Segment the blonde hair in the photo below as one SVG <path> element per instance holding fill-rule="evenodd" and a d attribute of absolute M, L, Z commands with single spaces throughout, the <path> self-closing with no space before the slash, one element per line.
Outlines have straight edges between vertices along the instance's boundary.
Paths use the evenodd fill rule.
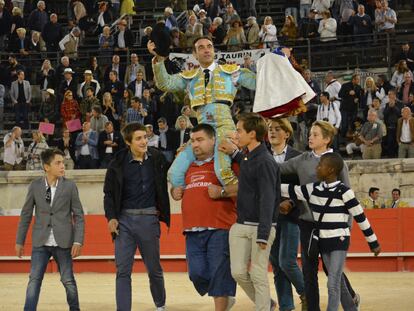
<path fill-rule="evenodd" d="M 12 10 L 12 15 L 14 16 L 18 16 L 16 15 L 22 16 L 22 10 L 18 7 L 14 7 Z"/>
<path fill-rule="evenodd" d="M 330 147 L 333 142 L 334 136 L 336 135 L 337 131 L 335 127 L 330 123 L 326 121 L 319 120 L 314 122 L 313 121 L 312 127 L 316 126 L 320 128 L 322 133 L 322 137 L 326 139 L 327 138 L 329 138 L 329 142 L 327 146 Z"/>
<path fill-rule="evenodd" d="M 371 77 L 367 77 L 365 81 L 364 89 L 366 90 L 368 87 L 368 86 L 367 82 L 371 82 L 372 83 L 372 87 L 375 91 L 376 87 L 376 85 L 374 79 Z"/>
<path fill-rule="evenodd" d="M 292 126 L 290 122 L 287 118 L 272 118 L 271 120 L 270 118 L 270 123 L 277 123 L 282 129 L 284 131 L 289 134 L 289 136 L 288 140 L 290 140 L 292 137 L 294 132 Z"/>
<path fill-rule="evenodd" d="M 103 94 L 102 103 L 104 105 L 108 102 L 110 102 L 111 105 L 113 105 L 113 100 L 112 96 L 110 92 L 106 92 Z"/>

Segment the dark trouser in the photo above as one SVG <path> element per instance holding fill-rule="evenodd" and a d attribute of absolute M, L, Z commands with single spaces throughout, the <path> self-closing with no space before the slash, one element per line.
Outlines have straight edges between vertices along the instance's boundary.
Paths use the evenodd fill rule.
<path fill-rule="evenodd" d="M 110 162 L 113 158 L 113 153 L 108 153 L 104 155 L 103 159 L 101 159 L 100 169 L 101 167 L 101 169 L 105 169 L 109 167 L 108 166 Z"/>
<path fill-rule="evenodd" d="M 24 129 L 29 129 L 29 122 L 28 118 L 29 108 L 27 103 L 18 103 L 14 105 L 15 110 L 16 124 Z"/>
<path fill-rule="evenodd" d="M 295 308 L 293 299 L 292 286 L 293 285 L 300 296 L 304 294 L 304 285 L 303 274 L 298 265 L 297 260 L 297 253 L 299 242 L 299 229 L 297 224 L 286 220 L 279 220 L 276 229 L 276 237 L 271 249 L 270 257 L 270 261 L 272 265 L 274 276 L 274 281 L 280 310 L 292 310 Z"/>
<path fill-rule="evenodd" d="M 356 118 L 357 114 L 357 110 L 353 111 L 349 111 L 341 110 L 341 119 L 342 117 L 340 129 L 340 134 L 343 140 L 345 141 L 347 132 L 350 127 L 353 131 L 354 129 L 354 122 Z"/>
<path fill-rule="evenodd" d="M 61 278 L 61 281 L 65 288 L 66 292 L 67 301 L 71 311 L 79 311 L 79 304 L 77 287 L 73 272 L 73 264 L 71 254 L 71 248 L 66 248 L 44 246 L 40 247 L 33 247 L 31 259 L 31 269 L 29 282 L 27 287 L 24 311 L 36 311 L 39 298 L 42 281 L 50 258 L 52 255 L 58 266 Z"/>
<path fill-rule="evenodd" d="M 97 167 L 97 161 L 94 159 L 89 155 L 80 155 L 78 159 L 78 165 L 79 169 L 96 169 Z"/>
<path fill-rule="evenodd" d="M 396 138 L 396 128 L 394 127 L 387 127 L 386 144 L 386 149 L 385 147 L 386 152 L 386 156 L 387 156 L 390 158 L 397 158 L 398 156 L 398 144 Z"/>
<path fill-rule="evenodd" d="M 200 232 L 186 232 L 186 254 L 188 266 L 189 277 L 198 293 L 203 296 L 207 293 L 213 297 L 220 297 L 235 296 L 236 290 L 236 283 L 231 274 L 229 244 L 229 230 L 205 230 Z"/>
<path fill-rule="evenodd" d="M 119 234 L 115 240 L 115 260 L 117 269 L 116 284 L 116 302 L 118 311 L 130 311 L 132 298 L 131 291 L 131 275 L 134 262 L 134 256 L 138 247 L 149 276 L 151 294 L 154 302 L 157 307 L 161 307 L 165 305 L 166 296 L 165 291 L 163 272 L 160 262 L 160 246 L 159 242 L 160 234 L 160 224 L 157 216 L 153 215 L 128 215 L 122 214 L 119 220 Z"/>
<path fill-rule="evenodd" d="M 313 222 L 303 221 L 299 221 L 300 235 L 302 251 L 302 266 L 304 277 L 305 289 L 305 293 L 307 301 L 308 307 L 308 311 L 320 311 L 319 300 L 318 273 L 319 257 L 309 257 L 306 251 L 309 245 L 309 241 L 314 224 Z M 345 274 L 343 274 L 344 285 L 353 299 L 355 297 L 355 293 L 350 283 Z M 343 305 L 344 310 L 353 310 L 347 306 Z M 324 266 L 324 270 L 327 275 L 327 271 Z M 345 302 L 341 300 L 341 303 Z"/>

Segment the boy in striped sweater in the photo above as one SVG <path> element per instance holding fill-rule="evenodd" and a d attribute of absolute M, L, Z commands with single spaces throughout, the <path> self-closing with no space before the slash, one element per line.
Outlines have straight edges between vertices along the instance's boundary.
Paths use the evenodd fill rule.
<path fill-rule="evenodd" d="M 342 170 L 344 163 L 341 157 L 335 153 L 325 153 L 321 158 L 316 170 L 317 176 L 320 182 L 298 186 L 282 184 L 281 189 L 281 196 L 307 201 L 312 211 L 315 221 L 318 221 L 320 213 L 324 213 L 319 225 L 319 250 L 328 273 L 328 311 L 337 311 L 339 307 L 341 297 L 340 293 L 341 285 L 341 278 L 350 241 L 349 215 L 352 215 L 363 232 L 371 250 L 376 256 L 380 253 L 381 249 L 374 233 L 364 213 L 362 208 L 351 189 L 338 180 L 338 176 Z M 324 207 L 329 197 L 333 198 L 329 205 Z"/>

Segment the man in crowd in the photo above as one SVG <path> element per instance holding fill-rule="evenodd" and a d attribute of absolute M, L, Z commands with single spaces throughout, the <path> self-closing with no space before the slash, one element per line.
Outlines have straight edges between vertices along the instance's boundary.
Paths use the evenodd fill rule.
<path fill-rule="evenodd" d="M 413 72 L 414 70 L 414 52 L 409 43 L 410 42 L 406 42 L 401 45 L 401 49 L 395 58 L 393 63 L 397 63 L 401 60 L 405 60 L 409 69 Z"/>
<path fill-rule="evenodd" d="M 58 16 L 54 13 L 50 15 L 50 21 L 45 24 L 42 31 L 42 37 L 46 44 L 46 48 L 48 52 L 55 52 L 59 51 L 59 43 L 60 41 L 63 37 L 63 29 L 62 25 L 58 22 Z"/>
<path fill-rule="evenodd" d="M 64 55 L 70 58 L 71 59 L 76 60 L 78 57 L 78 49 L 81 32 L 81 31 L 78 27 L 74 27 L 69 34 L 66 35 L 59 43 L 60 50 L 64 53 Z"/>
<path fill-rule="evenodd" d="M 133 94 L 135 96 L 141 99 L 143 95 L 143 91 L 148 88 L 148 83 L 144 80 L 143 79 L 144 75 L 143 71 L 139 70 L 136 73 L 136 79 L 129 83 L 128 88 Z"/>
<path fill-rule="evenodd" d="M 44 1 L 38 1 L 37 4 L 37 9 L 33 10 L 30 14 L 28 20 L 28 25 L 27 23 L 28 28 L 32 31 L 42 32 L 44 28 L 44 27 L 48 22 L 48 14 L 45 10 L 46 6 Z"/>
<path fill-rule="evenodd" d="M 109 79 L 104 81 L 106 81 L 105 84 L 104 92 L 110 92 L 112 96 L 115 106 L 118 106 L 119 102 L 121 99 L 123 95 L 124 90 L 124 86 L 122 82 L 119 79 L 118 72 L 112 69 L 109 73 Z"/>
<path fill-rule="evenodd" d="M 236 220 L 236 211 L 234 202 L 230 198 L 231 193 L 227 192 L 220 184 L 215 174 L 213 160 L 215 141 L 215 130 L 208 124 L 199 124 L 191 130 L 191 146 L 195 155 L 196 159 L 186 174 L 186 187 L 171 188 L 171 194 L 174 200 L 182 200 L 182 205 L 183 228 L 186 240 L 186 248 L 189 276 L 199 294 L 203 296 L 207 293 L 214 298 L 215 311 L 223 311 L 230 310 L 235 301 L 236 283 L 231 275 L 229 251 L 229 229 Z M 196 199 L 199 204 L 193 204 Z M 211 200 L 210 196 L 216 198 Z"/>
<path fill-rule="evenodd" d="M 340 133 L 344 141 L 349 128 L 353 129 L 353 124 L 358 112 L 358 109 L 362 108 L 361 106 L 363 91 L 359 84 L 360 84 L 360 77 L 358 74 L 354 74 L 351 81 L 343 84 L 338 94 L 342 101 L 340 107 L 342 118 Z"/>
<path fill-rule="evenodd" d="M 100 85 L 98 81 L 93 78 L 93 74 L 91 70 L 85 70 L 84 73 L 84 82 L 81 83 L 79 87 L 78 96 L 81 99 L 86 98 L 87 89 L 91 87 L 94 91 L 94 97 L 98 96 L 98 95 L 100 91 Z"/>
<path fill-rule="evenodd" d="M 119 81 L 124 81 L 125 73 L 126 68 L 125 65 L 120 63 L 120 56 L 116 54 L 115 53 L 112 57 L 112 63 L 108 66 L 107 67 L 104 74 L 104 81 L 108 81 L 106 80 L 110 79 L 110 75 L 111 71 L 115 71 L 117 73 L 117 77 Z"/>
<path fill-rule="evenodd" d="M 90 122 L 84 122 L 82 128 L 82 132 L 78 134 L 75 142 L 76 148 L 76 154 L 78 165 L 80 169 L 97 169 L 97 163 L 99 159 L 97 147 L 98 143 L 98 136 L 97 132 L 91 130 Z"/>
<path fill-rule="evenodd" d="M 404 107 L 401 111 L 402 117 L 398 119 L 396 133 L 396 137 L 398 144 L 398 158 L 414 158 L 414 120 L 412 116 L 411 109 L 408 107 Z"/>
<path fill-rule="evenodd" d="M 99 134 L 98 144 L 98 148 L 100 163 L 100 168 L 106 169 L 111 161 L 119 150 L 123 149 L 124 145 L 123 139 L 121 133 L 117 131 L 114 131 L 113 123 L 110 121 L 105 122 L 105 130 Z"/>
<path fill-rule="evenodd" d="M 361 206 L 365 209 L 375 209 L 384 208 L 385 206 L 382 199 L 380 199 L 380 189 L 376 187 L 371 187 L 369 190 L 368 194 L 368 198 L 362 199 L 360 202 Z"/>
<path fill-rule="evenodd" d="M 77 99 L 77 90 L 78 92 L 77 82 L 74 78 L 73 75 L 76 73 L 70 68 L 65 68 L 63 72 L 64 79 L 61 81 L 58 90 L 57 98 L 58 108 L 62 102 L 64 98 L 64 94 L 68 91 L 71 91 L 75 99 Z"/>
<path fill-rule="evenodd" d="M 139 63 L 139 58 L 137 54 L 133 53 L 132 53 L 130 57 L 130 61 L 131 61 L 130 65 L 127 66 L 125 74 L 125 78 L 124 81 L 126 86 L 128 86 L 132 81 L 136 80 L 138 69 L 139 71 L 140 69 L 143 74 L 143 80 L 147 80 L 146 79 L 145 67 Z"/>
<path fill-rule="evenodd" d="M 77 287 L 73 272 L 73 258 L 80 256 L 84 238 L 84 214 L 76 184 L 72 181 L 64 177 L 65 171 L 63 151 L 56 149 L 46 149 L 41 155 L 45 176 L 40 177 L 31 182 L 21 213 L 15 245 L 16 254 L 20 259 L 24 254 L 24 246 L 28 230 L 34 214 L 35 220 L 32 230 L 32 245 L 30 278 L 27 288 L 24 310 L 37 310 L 37 306 L 43 278 L 51 256 L 57 264 L 62 283 L 65 288 L 67 301 L 70 310 L 80 311 Z"/>
<path fill-rule="evenodd" d="M 116 302 L 118 310 L 130 311 L 132 302 L 131 287 L 131 275 L 137 246 L 141 254 L 149 276 L 151 293 L 157 311 L 165 310 L 166 299 L 163 272 L 160 262 L 160 220 L 170 226 L 170 208 L 167 184 L 167 164 L 163 155 L 154 148 L 148 148 L 148 143 L 145 126 L 138 123 L 132 123 L 125 126 L 122 134 L 128 147 L 117 153 L 114 159 L 110 164 L 106 173 L 104 188 L 104 203 L 105 215 L 108 221 L 108 228 L 115 242 L 115 259 L 117 271 L 116 282 Z"/>
<path fill-rule="evenodd" d="M 397 99 L 395 90 L 388 90 L 388 102 L 385 106 L 384 111 L 383 109 L 384 121 L 386 128 L 387 134 L 385 138 L 386 142 L 385 143 L 385 155 L 391 158 L 397 157 L 398 153 L 397 135 L 396 131 L 398 120 L 401 116 L 401 103 Z"/>
<path fill-rule="evenodd" d="M 403 201 L 400 199 L 401 195 L 401 193 L 400 189 L 396 188 L 395 187 L 392 191 L 392 199 L 386 201 L 385 206 L 387 208 L 396 208 L 409 207 L 409 205 L 407 202 Z"/>
<path fill-rule="evenodd" d="M 372 34 L 373 30 L 371 18 L 369 15 L 365 14 L 365 9 L 364 5 L 360 4 L 358 6 L 358 10 L 357 14 L 353 14 L 349 19 L 347 23 L 353 27 L 353 33 L 356 37 L 354 39 L 356 42 L 367 41 L 370 39 L 370 34 Z"/>
<path fill-rule="evenodd" d="M 114 51 L 119 55 L 122 62 L 123 63 L 127 62 L 127 58 L 126 56 L 128 52 L 133 47 L 134 41 L 134 36 L 131 30 L 127 28 L 127 22 L 124 18 L 118 22 L 118 30 L 114 35 Z"/>
<path fill-rule="evenodd" d="M 12 128 L 11 132 L 5 135 L 3 140 L 4 144 L 4 156 L 3 160 L 4 164 L 5 171 L 20 170 L 24 170 L 25 166 L 23 162 L 24 154 L 24 143 L 21 137 L 22 131 L 20 127 L 16 126 Z"/>
<path fill-rule="evenodd" d="M 308 14 L 308 17 L 304 18 L 301 19 L 299 25 L 299 37 L 304 39 L 308 39 L 315 38 L 319 35 L 318 29 L 319 25 L 315 18 L 316 14 L 317 14 L 317 10 L 313 9 L 311 9 Z"/>
<path fill-rule="evenodd" d="M 410 95 L 414 94 L 414 86 L 412 74 L 411 72 L 405 72 L 404 75 L 404 81 L 401 86 L 398 93 L 398 100 L 402 102 L 403 105 L 408 105 L 410 102 Z"/>
<path fill-rule="evenodd" d="M 144 124 L 144 120 L 147 115 L 147 111 L 143 108 L 141 101 L 139 97 L 133 97 L 131 100 L 131 106 L 127 111 L 126 119 L 126 123 L 130 123 L 135 122 L 142 124 Z"/>
<path fill-rule="evenodd" d="M 364 145 L 362 156 L 363 159 L 380 159 L 382 150 L 381 144 L 383 135 L 382 126 L 377 120 L 377 112 L 371 108 L 368 112 L 367 121 L 362 127 L 361 132 L 359 137 Z"/>
<path fill-rule="evenodd" d="M 154 133 L 153 125 L 151 124 L 147 124 L 145 125 L 146 129 L 148 142 L 148 147 L 152 147 L 157 148 L 159 147 L 159 136 Z"/>
<path fill-rule="evenodd" d="M 161 151 L 165 157 L 169 165 L 174 161 L 175 152 L 178 147 L 177 138 L 177 132 L 173 129 L 169 128 L 167 124 L 167 120 L 163 117 L 162 117 L 157 120 L 159 131 L 159 145 L 158 147 Z"/>
<path fill-rule="evenodd" d="M 19 70 L 17 73 L 17 80 L 11 84 L 10 95 L 13 107 L 14 107 L 16 121 L 17 125 L 21 126 L 25 129 L 29 129 L 29 116 L 28 116 L 32 98 L 31 86 L 29 81 L 25 80 L 25 75 L 24 71 Z"/>

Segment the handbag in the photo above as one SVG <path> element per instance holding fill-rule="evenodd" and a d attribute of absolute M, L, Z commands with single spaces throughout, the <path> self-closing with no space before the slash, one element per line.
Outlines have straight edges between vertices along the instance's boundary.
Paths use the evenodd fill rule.
<path fill-rule="evenodd" d="M 328 207 L 332 201 L 335 193 L 337 192 L 335 190 L 331 195 L 326 202 L 323 210 L 320 214 L 317 222 L 314 229 L 312 229 L 309 240 L 307 252 L 308 257 L 313 258 L 317 257 L 319 253 L 319 236 L 320 224 L 325 213 Z"/>

